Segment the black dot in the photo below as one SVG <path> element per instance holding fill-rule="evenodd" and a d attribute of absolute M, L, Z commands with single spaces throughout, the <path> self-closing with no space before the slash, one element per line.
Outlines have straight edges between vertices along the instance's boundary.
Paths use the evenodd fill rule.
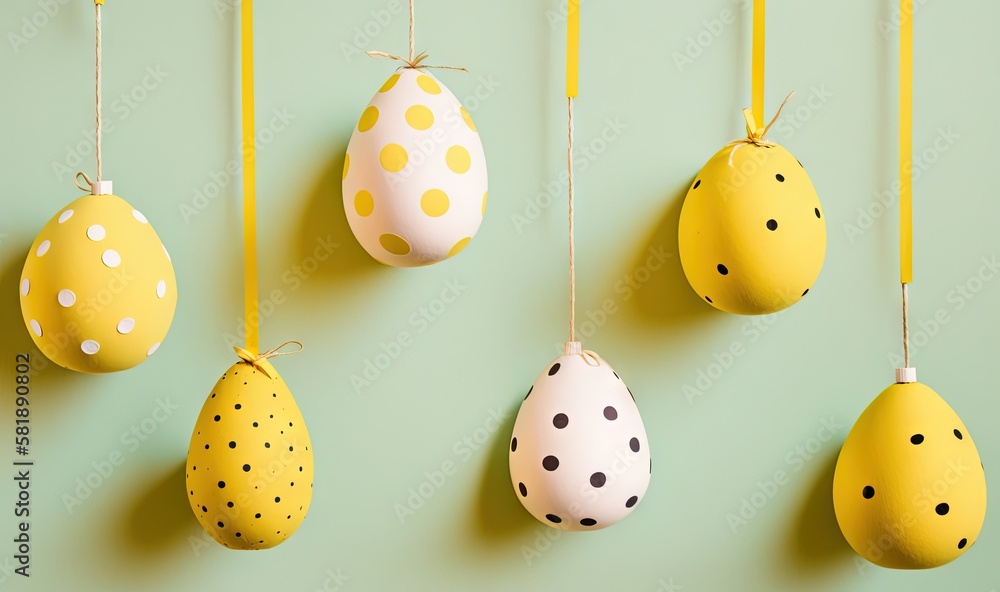
<path fill-rule="evenodd" d="M 531 393 L 533 389 L 533 384 L 529 389 L 524 398 L 525 401 Z"/>
<path fill-rule="evenodd" d="M 217 394 L 213 393 L 211 394 L 211 398 L 215 398 Z M 225 378 L 225 376 L 222 377 Z"/>
<path fill-rule="evenodd" d="M 775 231 L 778 227 L 778 223 L 773 219 L 769 219 L 766 224 L 767 228 L 771 231 Z"/>
<path fill-rule="evenodd" d="M 875 491 L 873 487 L 869 485 L 863 488 L 862 494 L 865 499 L 871 499 L 875 496 Z"/>
<path fill-rule="evenodd" d="M 580 524 L 584 526 L 593 526 L 597 524 L 597 520 L 590 518 L 585 518 L 580 520 Z"/>
<path fill-rule="evenodd" d="M 227 507 L 232 508 L 234 507 L 234 503 L 231 501 L 227 503 Z"/>
<path fill-rule="evenodd" d="M 557 469 L 559 465 L 559 460 L 555 456 L 546 456 L 543 460 L 543 468 L 549 471 L 553 471 Z"/>
<path fill-rule="evenodd" d="M 632 437 L 629 442 L 630 449 L 634 452 L 639 452 L 640 448 L 640 443 L 637 437 Z"/>
<path fill-rule="evenodd" d="M 275 503 L 280 503 L 280 497 L 275 497 L 274 499 Z"/>
<path fill-rule="evenodd" d="M 208 444 L 206 444 L 205 447 L 206 450 L 210 448 L 210 445 Z"/>
<path fill-rule="evenodd" d="M 564 429 L 568 424 L 568 415 L 560 413 L 555 415 L 552 421 L 554 426 L 558 429 Z"/>
<path fill-rule="evenodd" d="M 711 298 L 707 296 L 705 296 L 706 301 L 710 303 L 712 303 L 713 302 Z"/>
<path fill-rule="evenodd" d="M 511 442 L 511 450 L 512 452 L 516 451 L 517 447 L 517 439 L 518 438 L 514 437 Z"/>
<path fill-rule="evenodd" d="M 809 290 L 810 289 L 806 289 L 802 294 L 803 298 L 807 293 L 808 295 Z"/>
<path fill-rule="evenodd" d="M 604 407 L 603 413 L 604 417 L 609 420 L 614 420 L 618 418 L 618 414 L 615 408 L 611 406 Z"/>
<path fill-rule="evenodd" d="M 527 489 L 524 483 L 519 483 L 518 486 L 519 491 L 523 498 L 527 496 Z"/>
<path fill-rule="evenodd" d="M 244 472 L 248 472 L 251 470 L 251 466 L 248 464 L 244 464 L 243 467 L 242 466 Z"/>
<path fill-rule="evenodd" d="M 946 503 L 939 503 L 935 508 L 936 513 L 942 516 L 947 515 L 950 509 L 949 505 Z"/>
<path fill-rule="evenodd" d="M 301 472 L 303 472 L 303 468 L 301 465 L 299 468 L 300 473 Z"/>
<path fill-rule="evenodd" d="M 218 521 L 217 524 L 219 528 L 224 528 L 224 523 L 222 521 Z"/>
<path fill-rule="evenodd" d="M 954 429 L 953 432 L 956 438 L 960 440 L 964 439 L 963 438 L 963 435 L 961 431 L 957 429 Z"/>
<path fill-rule="evenodd" d="M 214 421 L 219 422 L 221 420 L 221 416 L 219 415 L 215 415 L 214 417 Z"/>
<path fill-rule="evenodd" d="M 783 175 L 779 174 L 776 174 L 775 177 L 778 182 L 784 182 L 785 179 Z"/>
<path fill-rule="evenodd" d="M 242 406 L 242 405 L 237 403 L 234 407 L 236 410 L 240 410 Z"/>
<path fill-rule="evenodd" d="M 814 212 L 817 218 L 821 218 L 821 216 L 820 212 L 818 208 L 814 208 Z"/>
<path fill-rule="evenodd" d="M 225 482 L 223 481 L 219 481 L 218 483 L 218 487 L 221 489 L 225 488 L 226 486 Z"/>
<path fill-rule="evenodd" d="M 289 422 L 289 427 L 292 427 L 293 425 L 293 423 L 291 422 Z"/>
<path fill-rule="evenodd" d="M 270 448 L 270 446 L 269 442 L 265 442 L 265 445 L 264 443 L 265 448 Z"/>
<path fill-rule="evenodd" d="M 917 445 L 921 444 L 924 440 L 924 436 L 923 435 L 918 433 L 911 436 L 910 441 L 912 444 Z"/>
<path fill-rule="evenodd" d="M 726 266 L 722 264 L 718 264 L 717 267 L 718 272 L 722 275 L 728 275 L 729 271 L 727 267 Z"/>
<path fill-rule="evenodd" d="M 261 516 L 261 514 L 260 513 L 256 513 L 255 516 L 255 518 L 259 519 Z"/>
<path fill-rule="evenodd" d="M 958 549 L 964 549 L 967 544 L 967 538 L 963 538 L 959 541 L 958 545 Z"/>
<path fill-rule="evenodd" d="M 559 363 L 555 363 L 548 371 L 548 375 L 551 376 L 555 375 L 559 370 L 561 366 Z"/>
<path fill-rule="evenodd" d="M 236 443 L 235 441 L 231 441 L 229 442 L 229 446 L 231 449 L 235 449 L 236 447 Z"/>
<path fill-rule="evenodd" d="M 203 505 L 202 508 L 201 506 L 203 512 L 207 512 L 207 507 Z"/>
<path fill-rule="evenodd" d="M 293 446 L 289 446 L 289 451 L 292 452 L 293 450 Z"/>
<path fill-rule="evenodd" d="M 700 179 L 698 179 L 693 186 L 693 189 L 697 189 L 700 185 L 701 182 Z"/>
<path fill-rule="evenodd" d="M 241 533 L 240 532 L 236 532 L 235 535 L 237 538 L 241 537 Z"/>
<path fill-rule="evenodd" d="M 606 477 L 604 473 L 600 472 L 596 472 L 590 476 L 590 482 L 593 487 L 598 488 L 603 487 L 606 483 Z"/>
<path fill-rule="evenodd" d="M 560 517 L 553 514 L 547 514 L 546 517 L 550 522 L 555 523 L 557 524 L 562 522 L 562 520 Z"/>
<path fill-rule="evenodd" d="M 253 427 L 258 427 L 258 422 L 253 422 Z"/>
<path fill-rule="evenodd" d="M 627 508 L 631 508 L 636 504 L 638 500 L 638 496 L 631 496 L 625 503 L 625 507 Z"/>

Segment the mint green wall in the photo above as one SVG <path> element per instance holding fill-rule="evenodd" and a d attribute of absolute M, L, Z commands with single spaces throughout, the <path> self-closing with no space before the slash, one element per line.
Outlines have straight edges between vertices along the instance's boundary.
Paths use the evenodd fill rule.
<path fill-rule="evenodd" d="M 565 207 L 559 180 L 564 164 L 564 25 L 556 1 L 418 2 L 417 47 L 431 52 L 432 62 L 467 66 L 471 72 L 438 75 L 470 108 L 483 138 L 491 174 L 489 210 L 478 236 L 460 257 L 426 269 L 384 269 L 368 258 L 349 233 L 341 205 L 340 172 L 352 125 L 393 66 L 359 55 L 363 48 L 405 53 L 407 25 L 400 0 L 261 2 L 256 6 L 261 292 L 275 301 L 263 325 L 262 346 L 299 338 L 307 349 L 276 364 L 298 400 L 312 434 L 317 464 L 313 507 L 298 534 L 275 550 L 253 554 L 228 551 L 203 537 L 183 495 L 183 463 L 193 422 L 215 379 L 235 360 L 225 335 L 237 333 L 242 304 L 239 182 L 229 177 L 238 154 L 237 31 L 232 1 L 108 2 L 105 13 L 105 101 L 115 130 L 106 137 L 106 178 L 149 217 L 173 255 L 181 296 L 171 333 L 153 360 L 123 374 L 89 377 L 46 366 L 33 379 L 32 565 L 30 582 L 12 574 L 14 469 L 0 469 L 0 590 L 488 590 L 781 591 L 992 590 L 999 587 L 1000 521 L 992 510 L 977 545 L 953 565 L 927 572 L 894 572 L 861 563 L 838 534 L 829 493 L 836 454 L 854 419 L 891 379 L 899 337 L 895 203 L 877 204 L 896 179 L 895 33 L 883 32 L 893 11 L 888 2 L 771 2 L 768 24 L 768 114 L 794 88 L 798 93 L 772 134 L 806 165 L 825 205 L 830 242 L 823 274 L 805 301 L 775 317 L 745 318 L 717 313 L 687 288 L 676 255 L 676 224 L 684 191 L 707 157 L 742 133 L 740 109 L 749 104 L 749 10 L 738 0 L 686 2 L 584 2 L 581 95 L 577 108 L 577 143 L 595 150 L 578 161 L 579 312 L 586 345 L 611 361 L 637 396 L 656 465 L 648 496 L 629 520 L 592 534 L 561 534 L 533 521 L 513 496 L 507 474 L 507 441 L 522 394 L 566 338 Z M 917 1 L 914 149 L 925 160 L 916 182 L 916 282 L 912 289 L 915 356 L 921 379 L 949 401 L 972 430 L 988 470 L 1000 466 L 999 404 L 987 373 L 997 356 L 997 172 L 997 4 Z M 13 355 L 33 348 L 17 309 L 16 284 L 30 241 L 52 214 L 77 195 L 69 171 L 94 171 L 91 155 L 59 172 L 92 123 L 93 8 L 85 0 L 24 0 L 0 5 L 4 214 L 0 216 L 3 397 L 0 451 L 13 461 Z M 409 344 L 359 392 L 352 383 L 403 331 Z M 67 511 L 66 503 L 88 477 L 99 487 Z M 18 42 L 25 18 L 45 24 Z M 103 478 L 96 472 L 111 458 L 122 462 Z"/>

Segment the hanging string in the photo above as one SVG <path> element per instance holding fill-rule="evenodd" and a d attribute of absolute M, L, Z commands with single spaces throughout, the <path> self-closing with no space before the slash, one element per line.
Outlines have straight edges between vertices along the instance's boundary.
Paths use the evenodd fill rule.
<path fill-rule="evenodd" d="M 765 0 L 753 0 L 752 65 L 752 110 L 755 121 L 762 125 L 764 121 L 764 102 L 765 94 L 764 90 L 765 74 L 765 34 L 766 30 L 765 7 Z"/>
<path fill-rule="evenodd" d="M 101 181 L 103 176 L 102 149 L 102 59 L 102 6 L 105 0 L 95 0 L 96 22 L 96 81 L 95 85 L 96 103 L 96 118 L 95 145 L 97 172 L 96 173 L 97 181 Z"/>
<path fill-rule="evenodd" d="M 247 350 L 239 347 L 234 347 L 235 353 L 245 362 L 261 372 L 267 377 L 271 378 L 268 372 L 263 366 L 261 362 L 268 359 L 286 355 L 290 355 L 298 353 L 302 351 L 303 347 L 302 343 L 294 340 L 289 340 L 260 354 L 254 354 Z M 279 350 L 290 344 L 297 345 L 299 349 L 285 352 Z"/>
<path fill-rule="evenodd" d="M 902 0 L 900 8 L 901 12 L 899 80 L 899 113 L 900 219 L 900 279 L 902 286 L 903 341 L 905 367 L 910 367 L 909 358 L 909 336 L 908 317 L 909 313 L 908 286 L 912 281 L 912 179 L 911 175 L 912 141 L 913 34 L 912 11 L 913 0 Z"/>
<path fill-rule="evenodd" d="M 426 68 L 458 70 L 467 72 L 467 68 L 454 66 L 440 65 L 426 65 L 421 63 L 428 57 L 427 52 L 422 52 L 418 55 L 415 54 L 415 17 L 414 0 L 409 0 L 409 49 L 408 58 L 403 57 L 380 51 L 367 51 L 366 54 L 371 57 L 381 59 L 389 59 L 399 61 L 405 64 L 400 68 L 408 68 L 415 69 Z"/>
<path fill-rule="evenodd" d="M 409 0 L 409 61 L 413 62 L 415 58 L 415 29 L 414 25 L 415 21 L 415 17 L 414 0 Z"/>
<path fill-rule="evenodd" d="M 258 272 L 257 266 L 256 206 L 255 157 L 255 139 L 253 57 L 253 23 L 252 0 L 241 0 L 241 67 L 243 194 L 244 281 L 245 285 L 244 295 L 246 330 L 246 349 L 255 355 L 259 348 Z"/>
<path fill-rule="evenodd" d="M 574 228 L 574 173 L 573 150 L 574 128 L 574 99 L 578 93 L 579 63 L 579 0 L 568 0 L 567 20 L 568 24 L 567 43 L 566 85 L 568 117 L 567 165 L 568 171 L 568 213 L 569 253 L 569 281 L 570 299 L 569 342 L 576 342 L 575 318 L 576 304 L 575 253 Z"/>

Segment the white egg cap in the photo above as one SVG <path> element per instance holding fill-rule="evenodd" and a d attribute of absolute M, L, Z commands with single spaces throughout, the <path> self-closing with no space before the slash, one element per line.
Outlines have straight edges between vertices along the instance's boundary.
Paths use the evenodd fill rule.
<path fill-rule="evenodd" d="M 109 195 L 113 194 L 112 184 L 112 180 L 101 180 L 90 182 L 92 195 Z"/>
<path fill-rule="evenodd" d="M 900 384 L 913 383 L 917 382 L 916 375 L 916 369 L 912 367 L 908 367 L 904 368 L 899 368 L 895 369 L 896 383 Z"/>

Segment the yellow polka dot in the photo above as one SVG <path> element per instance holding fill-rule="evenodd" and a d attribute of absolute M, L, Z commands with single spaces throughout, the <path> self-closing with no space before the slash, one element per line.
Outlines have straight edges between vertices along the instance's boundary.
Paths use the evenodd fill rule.
<path fill-rule="evenodd" d="M 405 239 L 395 234 L 387 233 L 380 236 L 379 241 L 383 248 L 390 253 L 401 256 L 406 255 L 410 252 L 411 248 Z"/>
<path fill-rule="evenodd" d="M 460 240 L 453 245 L 449 251 L 448 257 L 451 257 L 457 254 L 463 250 L 467 246 L 471 240 L 471 237 L 467 237 Z"/>
<path fill-rule="evenodd" d="M 482 215 L 485 215 L 486 207 L 487 205 L 488 193 L 487 191 L 484 195 L 482 203 Z"/>
<path fill-rule="evenodd" d="M 394 87 L 400 76 L 401 75 L 397 73 L 390 76 L 382 86 L 379 90 L 380 93 L 384 93 L 388 91 Z"/>
<path fill-rule="evenodd" d="M 405 114 L 405 118 L 408 124 L 415 129 L 420 130 L 425 130 L 431 127 L 434 121 L 434 117 L 430 109 L 422 105 L 413 105 L 406 110 Z"/>
<path fill-rule="evenodd" d="M 383 168 L 389 172 L 397 172 L 405 168 L 408 162 L 408 156 L 406 150 L 398 144 L 391 143 L 383 147 L 380 153 L 380 162 Z"/>
<path fill-rule="evenodd" d="M 373 212 L 374 206 L 374 199 L 370 192 L 363 190 L 359 190 L 354 199 L 354 204 L 356 212 L 363 217 L 367 217 Z"/>
<path fill-rule="evenodd" d="M 448 211 L 450 202 L 446 193 L 439 189 L 430 189 L 424 193 L 421 199 L 421 207 L 425 214 L 432 217 L 440 217 Z"/>
<path fill-rule="evenodd" d="M 379 115 L 378 109 L 374 106 L 370 106 L 366 108 L 361 117 L 358 124 L 358 130 L 361 132 L 365 132 L 371 129 L 377 122 Z"/>
<path fill-rule="evenodd" d="M 345 160 L 343 172 L 342 180 L 346 180 L 347 175 L 349 170 L 350 160 L 349 154 L 345 154 Z"/>
<path fill-rule="evenodd" d="M 470 114 L 464 106 L 460 106 L 460 110 L 463 118 L 465 122 L 472 131 L 476 132 L 477 130 L 476 126 L 475 126 Z"/>
<path fill-rule="evenodd" d="M 417 83 L 421 89 L 430 94 L 441 94 L 441 89 L 437 82 L 434 79 L 427 75 L 422 74 L 417 76 Z"/>
<path fill-rule="evenodd" d="M 466 173 L 469 169 L 471 165 L 471 158 L 469 153 L 464 147 L 456 145 L 449 148 L 446 154 L 446 161 L 449 168 L 454 172 L 460 174 Z"/>

